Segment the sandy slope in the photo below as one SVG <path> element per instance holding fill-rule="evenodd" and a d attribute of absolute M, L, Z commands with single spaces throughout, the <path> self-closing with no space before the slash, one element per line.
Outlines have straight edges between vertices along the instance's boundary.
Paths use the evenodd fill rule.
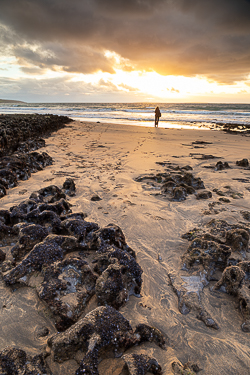
<path fill-rule="evenodd" d="M 191 313 L 187 315 L 181 315 L 178 309 L 178 300 L 169 282 L 168 273 L 172 271 L 177 272 L 180 266 L 180 257 L 187 247 L 187 241 L 180 236 L 195 226 L 211 220 L 215 215 L 206 216 L 202 213 L 208 206 L 208 200 L 196 200 L 192 194 L 183 202 L 173 202 L 154 195 L 158 192 L 144 183 L 135 182 L 134 178 L 145 173 L 163 172 L 165 168 L 155 163 L 166 161 L 182 166 L 191 164 L 195 176 L 202 178 L 207 189 L 220 188 L 227 185 L 244 194 L 244 198 L 231 201 L 223 206 L 226 210 L 215 216 L 235 223 L 243 220 L 240 210 L 250 210 L 250 192 L 245 188 L 250 186 L 232 178 L 250 178 L 250 171 L 235 169 L 226 170 L 221 172 L 203 168 L 204 165 L 215 164 L 217 160 L 200 160 L 190 156 L 190 153 L 212 154 L 234 166 L 236 161 L 245 158 L 250 158 L 248 137 L 207 130 L 179 130 L 74 122 L 47 139 L 45 151 L 49 153 L 55 161 L 53 165 L 34 175 L 27 181 L 20 182 L 19 186 L 9 191 L 7 196 L 1 199 L 1 209 L 9 208 L 28 197 L 31 192 L 52 183 L 61 187 L 66 177 L 71 177 L 76 181 L 77 195 L 70 199 L 74 211 L 82 211 L 88 214 L 87 220 L 96 222 L 101 226 L 111 223 L 118 224 L 124 232 L 127 242 L 137 252 L 137 259 L 144 271 L 142 294 L 141 298 L 131 297 L 127 305 L 120 310 L 134 325 L 142 322 L 158 327 L 169 339 L 169 345 L 166 351 L 148 343 L 132 349 L 133 352 L 152 354 L 162 366 L 165 374 L 171 374 L 171 362 L 177 359 L 184 363 L 190 360 L 198 363 L 203 370 L 198 374 L 215 375 L 225 375 L 250 374 L 249 334 L 241 331 L 242 318 L 234 298 L 224 294 L 213 294 L 205 287 L 202 297 L 203 303 L 221 328 L 217 331 L 208 328 Z M 35 291 L 24 287 L 13 294 L 1 285 L 0 306 L 1 321 L 0 342 L 0 349 L 12 344 L 24 348 L 31 353 L 37 353 L 45 343 L 46 339 L 37 339 L 36 332 L 39 326 L 47 325 L 51 332 L 55 331 L 45 309 L 35 296 Z M 115 373 L 115 362 L 108 361 L 109 371 L 104 361 L 101 366 L 103 374 Z M 190 143 L 197 140 L 211 142 L 203 148 L 196 148 Z M 63 364 L 65 373 L 74 374 L 74 363 Z M 89 199 L 96 193 L 103 199 L 94 203 Z M 214 192 L 211 201 L 219 200 Z M 63 373 L 58 367 L 55 373 Z M 163 259 L 158 261 L 158 254 Z"/>

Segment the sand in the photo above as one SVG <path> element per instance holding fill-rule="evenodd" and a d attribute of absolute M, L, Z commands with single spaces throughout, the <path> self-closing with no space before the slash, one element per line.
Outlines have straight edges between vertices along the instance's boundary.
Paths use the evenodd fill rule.
<path fill-rule="evenodd" d="M 167 350 L 163 350 L 152 344 L 148 343 L 132 348 L 131 352 L 146 353 L 155 357 L 162 367 L 164 374 L 172 374 L 171 363 L 176 360 L 184 363 L 190 360 L 198 364 L 201 370 L 198 374 L 215 375 L 250 374 L 249 333 L 242 332 L 241 327 L 243 320 L 235 298 L 224 293 L 212 294 L 207 286 L 202 291 L 202 303 L 220 326 L 219 330 L 214 330 L 205 326 L 194 314 L 182 315 L 178 308 L 178 299 L 172 288 L 168 274 L 180 270 L 180 257 L 188 247 L 188 241 L 180 236 L 196 226 L 204 224 L 215 217 L 226 220 L 231 223 L 245 222 L 240 212 L 250 210 L 250 192 L 246 189 L 249 185 L 234 178 L 250 178 L 250 171 L 235 168 L 218 171 L 202 167 L 215 163 L 219 160 L 226 161 L 234 167 L 236 161 L 249 157 L 249 141 L 247 136 L 208 130 L 183 130 L 128 126 L 109 124 L 77 122 L 75 121 L 46 139 L 45 151 L 54 159 L 54 164 L 35 174 L 28 181 L 21 181 L 18 186 L 8 191 L 8 195 L 1 199 L 1 209 L 7 209 L 29 197 L 30 193 L 50 184 L 61 186 L 67 177 L 72 177 L 77 185 L 76 197 L 69 198 L 74 212 L 84 211 L 88 214 L 87 220 L 96 222 L 101 226 L 111 223 L 119 225 L 123 231 L 129 246 L 135 250 L 138 262 L 143 270 L 143 284 L 141 298 L 131 296 L 127 304 L 120 310 L 133 326 L 139 323 L 147 323 L 160 329 L 168 339 Z M 39 353 L 46 343 L 47 338 L 38 338 L 37 333 L 40 327 L 47 326 L 52 334 L 56 332 L 47 310 L 32 288 L 21 288 L 13 293 L 1 283 L 0 304 L 1 323 L 0 338 L 0 350 L 11 344 L 33 354 Z M 164 168 L 156 162 L 170 162 L 180 166 L 191 165 L 195 177 L 201 177 L 207 190 L 219 189 L 229 184 L 235 191 L 245 194 L 242 199 L 231 199 L 231 202 L 223 205 L 225 210 L 215 215 L 203 215 L 210 202 L 217 201 L 219 197 L 214 193 L 210 200 L 198 200 L 192 194 L 183 202 L 174 202 L 157 195 L 157 190 L 142 182 L 136 182 L 135 178 L 146 173 L 164 172 Z M 77 366 L 72 360 L 61 365 L 51 365 L 55 374 L 73 374 Z M 118 374 L 115 369 L 119 360 L 106 360 L 100 364 L 100 374 Z M 191 154 L 212 154 L 220 159 L 204 160 Z M 212 144 L 192 145 L 193 141 L 206 141 Z M 91 201 L 91 197 L 96 194 L 100 197 L 101 201 Z"/>

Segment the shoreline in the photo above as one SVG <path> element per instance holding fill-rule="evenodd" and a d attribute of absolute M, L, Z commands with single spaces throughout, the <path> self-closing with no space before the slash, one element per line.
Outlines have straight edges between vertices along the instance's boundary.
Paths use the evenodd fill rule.
<path fill-rule="evenodd" d="M 18 186 L 9 190 L 7 195 L 1 199 L 2 209 L 7 209 L 27 199 L 32 192 L 52 184 L 61 187 L 66 178 L 72 178 L 76 185 L 76 195 L 68 199 L 72 206 L 73 212 L 87 212 L 87 222 L 94 222 L 103 227 L 113 222 L 122 229 L 127 243 L 136 253 L 138 263 L 143 269 L 141 298 L 131 295 L 128 302 L 119 310 L 133 326 L 144 323 L 155 327 L 163 333 L 168 342 L 167 349 L 163 350 L 153 343 L 146 343 L 130 350 L 134 353 L 145 353 L 156 358 L 163 370 L 163 374 L 173 374 L 171 362 L 176 361 L 183 364 L 189 361 L 197 363 L 201 369 L 200 374 L 213 375 L 217 373 L 231 375 L 247 373 L 250 363 L 247 354 L 249 350 L 248 333 L 242 331 L 243 316 L 237 308 L 237 302 L 233 296 L 221 292 L 211 293 L 208 286 L 204 288 L 201 294 L 202 303 L 219 326 L 218 331 L 207 327 L 204 322 L 196 318 L 196 313 L 191 311 L 186 315 L 181 314 L 178 307 L 178 298 L 169 279 L 170 274 L 181 275 L 181 258 L 190 244 L 181 236 L 196 227 L 204 228 L 211 219 L 227 220 L 232 226 L 242 222 L 248 228 L 248 221 L 242 215 L 241 211 L 250 211 L 250 171 L 246 168 L 237 166 L 235 162 L 249 157 L 248 138 L 242 135 L 208 131 L 155 128 L 99 123 L 76 122 L 75 120 L 47 138 L 44 150 L 54 159 L 54 164 L 31 176 L 29 180 L 20 182 Z M 31 354 L 37 354 L 46 343 L 46 339 L 35 339 L 34 332 L 41 323 L 37 323 L 32 300 L 43 310 L 41 303 L 36 300 L 32 289 L 25 287 L 10 295 L 2 285 L 1 303 L 6 303 L 6 295 L 8 302 L 3 321 L 7 328 L 10 312 L 22 311 L 22 317 L 8 329 L 8 337 L 4 332 L 0 339 L 1 349 L 15 341 Z M 183 167 L 188 165 L 194 169 L 190 172 L 197 178 L 201 178 L 205 186 L 212 194 L 212 198 L 197 200 L 195 194 L 189 194 L 184 201 L 174 201 L 171 197 L 162 195 L 160 182 L 151 180 L 135 181 L 138 177 L 147 175 L 154 176 L 165 171 L 169 167 Z M 61 365 L 53 364 L 49 356 L 48 361 L 55 375 L 74 374 L 76 364 L 71 361 L 67 361 Z M 99 366 L 100 375 L 112 373 L 117 365 L 116 359 L 105 359 Z M 22 329 L 22 337 L 15 337 L 19 325 L 24 326 L 26 318 L 30 319 L 29 333 Z M 230 169 L 214 170 L 218 161 L 228 162 Z M 54 334 L 53 319 L 42 316 L 45 323 Z M 244 196 L 233 199 L 224 186 L 231 186 L 231 190 Z M 217 191 L 221 191 L 230 202 L 218 201 L 222 197 Z M 90 200 L 94 196 L 98 196 L 100 200 Z M 25 302 L 20 303 L 22 296 L 25 296 Z M 214 206 L 208 205 L 216 201 Z M 250 256 L 246 253 L 247 261 Z"/>

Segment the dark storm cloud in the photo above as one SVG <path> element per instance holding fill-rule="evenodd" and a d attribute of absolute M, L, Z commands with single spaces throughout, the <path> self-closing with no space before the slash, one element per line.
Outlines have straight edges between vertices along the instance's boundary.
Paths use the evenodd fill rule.
<path fill-rule="evenodd" d="M 174 74 L 189 75 L 202 74 L 222 82 L 232 82 L 246 77 L 250 72 L 250 1 L 246 0 L 75 0 L 68 1 L 64 0 L 1 0 L 0 20 L 2 28 L 0 48 L 12 48 L 12 53 L 23 63 L 33 64 L 42 68 L 48 67 L 54 69 L 61 65 L 65 71 L 89 73 L 99 70 L 113 72 L 113 61 L 104 56 L 105 50 L 113 51 L 128 59 L 136 69 L 155 70 L 162 74 Z"/>

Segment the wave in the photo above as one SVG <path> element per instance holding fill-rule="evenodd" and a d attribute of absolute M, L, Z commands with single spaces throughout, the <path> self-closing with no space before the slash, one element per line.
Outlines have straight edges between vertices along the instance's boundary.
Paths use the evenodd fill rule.
<path fill-rule="evenodd" d="M 5 104 L 1 103 L 0 109 L 0 113 L 30 113 L 66 115 L 72 118 L 94 121 L 119 122 L 137 125 L 146 124 L 154 121 L 154 113 L 155 103 L 43 103 Z M 169 125 L 174 124 L 195 124 L 198 126 L 205 124 L 205 126 L 228 123 L 233 124 L 250 125 L 250 105 L 246 104 L 236 104 L 186 103 L 158 103 L 162 113 L 161 122 L 164 127 L 164 123 Z"/>

